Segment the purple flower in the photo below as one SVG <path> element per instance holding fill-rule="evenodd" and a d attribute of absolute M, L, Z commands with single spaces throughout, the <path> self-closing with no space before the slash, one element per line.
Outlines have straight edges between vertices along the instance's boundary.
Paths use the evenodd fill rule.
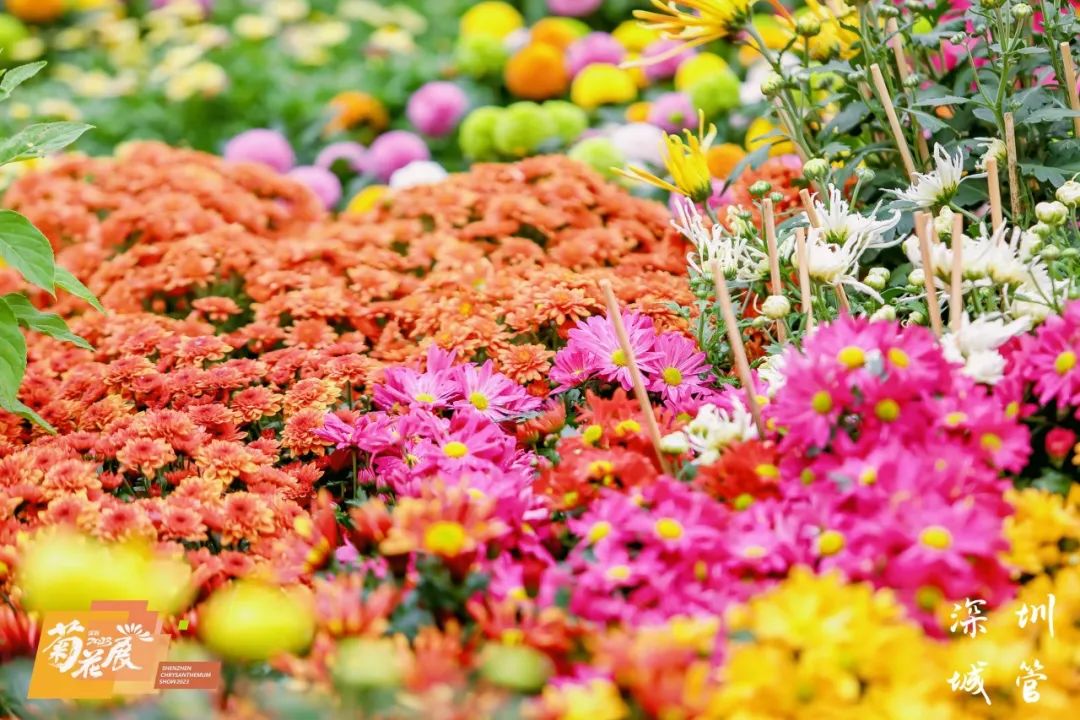
<path fill-rule="evenodd" d="M 668 79 L 674 76 L 680 64 L 685 60 L 695 55 L 695 51 L 691 49 L 676 51 L 683 44 L 680 40 L 661 39 L 652 43 L 645 48 L 642 53 L 642 58 L 647 59 L 663 57 L 660 61 L 645 65 L 643 69 L 647 78 L 652 81 Z"/>
<path fill-rule="evenodd" d="M 289 177 L 307 186 L 323 203 L 328 210 L 334 208 L 342 197 L 342 189 L 341 184 L 336 175 L 324 168 L 315 166 L 301 166 L 295 168 L 288 173 Z"/>
<path fill-rule="evenodd" d="M 284 174 L 296 164 L 296 157 L 288 140 L 278 131 L 267 129 L 252 129 L 239 134 L 226 143 L 223 155 L 226 160 L 232 162 L 251 162 L 264 164 Z"/>
<path fill-rule="evenodd" d="M 600 8 L 604 0 L 547 0 L 547 5 L 550 12 L 556 15 L 571 17 L 584 17 L 594 12 Z"/>
<path fill-rule="evenodd" d="M 367 151 L 365 147 L 359 143 L 348 141 L 343 141 L 327 145 L 317 156 L 314 165 L 331 171 L 336 163 L 343 161 L 351 171 L 362 174 L 365 170 L 364 163 Z"/>
<path fill-rule="evenodd" d="M 367 159 L 367 170 L 375 175 L 381 182 L 386 183 L 395 171 L 415 161 L 430 159 L 430 151 L 422 139 L 413 133 L 401 130 L 395 130 L 382 135 L 373 142 L 369 149 Z"/>
<path fill-rule="evenodd" d="M 652 103 L 647 120 L 668 133 L 676 133 L 684 129 L 696 126 L 697 118 L 694 106 L 689 96 L 684 93 L 673 92 L 663 94 Z"/>
<path fill-rule="evenodd" d="M 572 76 L 577 76 L 587 65 L 602 63 L 617 65 L 624 60 L 626 52 L 624 46 L 608 33 L 600 32 L 593 32 L 575 41 L 567 48 L 566 57 L 567 69 Z"/>
<path fill-rule="evenodd" d="M 462 89 L 453 83 L 440 81 L 426 83 L 412 95 L 407 105 L 406 114 L 410 122 L 423 134 L 434 137 L 442 137 L 452 133 L 468 109 L 469 105 L 468 98 Z"/>

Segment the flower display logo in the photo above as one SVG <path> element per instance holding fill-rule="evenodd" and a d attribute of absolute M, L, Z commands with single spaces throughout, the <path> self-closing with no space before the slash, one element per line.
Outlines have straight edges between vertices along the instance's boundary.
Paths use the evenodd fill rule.
<path fill-rule="evenodd" d="M 31 699 L 102 699 L 120 695 L 148 694 L 154 692 L 160 664 L 166 657 L 171 637 L 163 633 L 159 615 L 149 610 L 146 602 L 95 602 L 89 611 L 57 611 L 46 613 L 43 619 L 43 636 L 38 648 L 29 689 Z"/>

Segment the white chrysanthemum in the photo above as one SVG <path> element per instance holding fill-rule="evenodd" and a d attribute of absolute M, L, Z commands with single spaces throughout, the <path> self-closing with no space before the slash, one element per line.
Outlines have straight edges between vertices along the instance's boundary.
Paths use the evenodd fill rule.
<path fill-rule="evenodd" d="M 684 429 L 690 444 L 697 454 L 699 463 L 707 465 L 716 461 L 725 447 L 734 442 L 749 440 L 757 437 L 756 427 L 749 412 L 739 401 L 734 400 L 731 414 L 711 404 L 702 405 L 697 415 Z"/>
<path fill-rule="evenodd" d="M 389 186 L 393 189 L 400 189 L 417 186 L 435 184 L 447 178 L 449 173 L 439 164 L 432 161 L 414 161 L 394 172 L 389 180 Z"/>
<path fill-rule="evenodd" d="M 725 277 L 748 282 L 763 278 L 768 270 L 768 257 L 763 251 L 753 246 L 746 237 L 731 235 L 722 225 L 714 224 L 708 229 L 696 207 L 689 199 L 680 197 L 675 200 L 675 217 L 671 224 L 690 241 L 695 250 L 687 255 L 687 262 L 694 271 L 703 276 L 711 276 L 713 262 L 718 259 Z"/>
<path fill-rule="evenodd" d="M 959 153 L 952 157 L 939 143 L 934 150 L 935 170 L 929 173 L 917 173 L 914 182 L 905 190 L 889 190 L 901 200 L 907 201 L 922 209 L 928 209 L 948 202 L 955 194 L 963 176 L 963 155 Z"/>
<path fill-rule="evenodd" d="M 664 161 L 662 149 L 664 144 L 664 131 L 651 123 L 638 122 L 621 125 L 611 132 L 610 139 L 630 164 L 637 163 L 659 168 L 664 167 Z"/>
<path fill-rule="evenodd" d="M 765 383 L 767 395 L 774 398 L 777 393 L 784 385 L 786 381 L 785 368 L 785 356 L 782 352 L 767 356 L 756 368 L 757 375 L 760 380 Z"/>
<path fill-rule="evenodd" d="M 997 159 L 999 166 L 1007 161 L 1007 146 L 1005 142 L 998 138 L 990 138 L 979 143 L 979 147 L 983 148 L 983 154 L 977 163 L 977 169 L 986 172 L 987 161 L 991 158 Z"/>
<path fill-rule="evenodd" d="M 841 244 L 830 242 L 826 237 L 826 231 L 822 228 L 812 228 L 808 235 L 806 244 L 808 272 L 811 278 L 832 285 L 848 285 L 876 299 L 880 302 L 881 298 L 877 291 L 858 280 L 857 276 L 860 258 L 865 249 L 865 238 L 857 235 L 850 236 Z"/>
<path fill-rule="evenodd" d="M 815 197 L 814 205 L 821 223 L 821 229 L 827 241 L 842 244 L 854 237 L 860 239 L 864 250 L 881 247 L 886 247 L 891 244 L 883 241 L 882 234 L 896 226 L 901 216 L 899 212 L 894 212 L 892 217 L 879 220 L 852 212 L 849 205 L 838 188 L 829 185 L 829 202 L 827 206 Z"/>
<path fill-rule="evenodd" d="M 1021 317 L 1010 322 L 1000 316 L 983 316 L 969 322 L 966 316 L 959 332 L 951 332 L 942 337 L 941 342 L 946 359 L 964 365 L 962 372 L 978 382 L 993 385 L 1003 378 L 1006 361 L 996 350 L 1010 339 L 1028 330 L 1031 325 L 1030 317 Z"/>

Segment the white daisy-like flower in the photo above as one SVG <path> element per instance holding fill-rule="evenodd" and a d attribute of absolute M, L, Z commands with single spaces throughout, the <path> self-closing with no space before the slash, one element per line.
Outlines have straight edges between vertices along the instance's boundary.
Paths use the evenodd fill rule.
<path fill-rule="evenodd" d="M 979 147 L 983 148 L 983 154 L 977 163 L 977 169 L 985 172 L 987 163 L 990 158 L 994 158 L 998 161 L 999 165 L 1007 161 L 1007 146 L 1005 142 L 998 138 L 989 138 L 979 143 Z"/>
<path fill-rule="evenodd" d="M 874 298 L 880 302 L 883 300 L 876 290 L 858 280 L 859 259 L 866 249 L 867 237 L 859 235 L 851 235 L 842 243 L 830 242 L 824 228 L 811 228 L 808 234 L 806 244 L 808 273 L 812 279 L 835 286 L 840 285 L 847 285 Z"/>
<path fill-rule="evenodd" d="M 883 233 L 895 227 L 901 218 L 900 212 L 895 212 L 891 217 L 878 220 L 873 217 L 868 217 L 852 212 L 848 203 L 843 197 L 840 189 L 830 184 L 829 189 L 829 202 L 826 206 L 815 197 L 814 204 L 826 240 L 841 244 L 853 237 L 861 238 L 864 249 L 887 247 L 896 242 L 888 243 L 881 238 Z"/>
<path fill-rule="evenodd" d="M 756 370 L 759 379 L 765 383 L 767 395 L 772 399 L 783 386 L 786 381 L 785 369 L 786 357 L 782 352 L 767 356 L 759 365 Z"/>
<path fill-rule="evenodd" d="M 955 194 L 963 176 L 963 156 L 961 152 L 952 157 L 939 143 L 934 150 L 935 170 L 929 173 L 917 173 L 912 184 L 906 190 L 890 190 L 889 192 L 921 209 L 928 209 L 948 202 Z"/>
<path fill-rule="evenodd" d="M 688 266 L 702 276 L 712 276 L 712 262 L 719 259 L 722 272 L 727 278 L 750 282 L 763 278 L 768 273 L 768 255 L 753 245 L 747 237 L 731 235 L 722 225 L 717 224 L 707 227 L 696 206 L 687 198 L 680 197 L 675 199 L 675 217 L 671 224 L 694 245 L 694 251 L 687 255 Z"/>
<path fill-rule="evenodd" d="M 941 342 L 946 359 L 964 365 L 962 372 L 978 382 L 991 385 L 1000 381 L 1004 375 L 1006 362 L 997 349 L 1010 339 L 1027 331 L 1031 326 L 1031 317 L 1023 317 L 1010 321 L 999 315 L 988 315 L 979 317 L 970 322 L 966 315 L 959 331 L 948 333 L 942 337 Z"/>
<path fill-rule="evenodd" d="M 716 461 L 723 449 L 733 442 L 750 440 L 757 437 L 757 431 L 750 412 L 737 400 L 733 400 L 732 413 L 710 404 L 703 405 L 699 410 L 697 415 L 684 429 L 690 445 L 698 455 L 697 459 L 699 463 L 707 465 Z"/>

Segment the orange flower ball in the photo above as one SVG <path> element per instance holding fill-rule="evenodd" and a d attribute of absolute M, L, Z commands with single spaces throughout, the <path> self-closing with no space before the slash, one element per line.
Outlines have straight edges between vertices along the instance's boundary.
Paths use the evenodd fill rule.
<path fill-rule="evenodd" d="M 344 91 L 335 96 L 329 103 L 334 115 L 326 127 L 327 134 L 350 129 L 363 123 L 376 131 L 382 131 L 389 123 L 389 116 L 383 104 L 376 98 L 366 93 L 358 91 Z"/>
<path fill-rule="evenodd" d="M 61 17 L 65 10 L 65 0 L 8 0 L 5 4 L 7 12 L 23 21 L 37 23 L 54 21 Z"/>
<path fill-rule="evenodd" d="M 711 175 L 715 178 L 726 179 L 738 164 L 747 155 L 742 147 L 733 143 L 725 143 L 713 147 L 707 152 L 706 159 Z"/>
<path fill-rule="evenodd" d="M 532 100 L 541 100 L 559 97 L 565 94 L 569 85 L 569 78 L 563 55 L 556 47 L 543 43 L 532 43 L 521 50 L 510 59 L 505 70 L 505 81 L 507 89 L 516 97 Z"/>

